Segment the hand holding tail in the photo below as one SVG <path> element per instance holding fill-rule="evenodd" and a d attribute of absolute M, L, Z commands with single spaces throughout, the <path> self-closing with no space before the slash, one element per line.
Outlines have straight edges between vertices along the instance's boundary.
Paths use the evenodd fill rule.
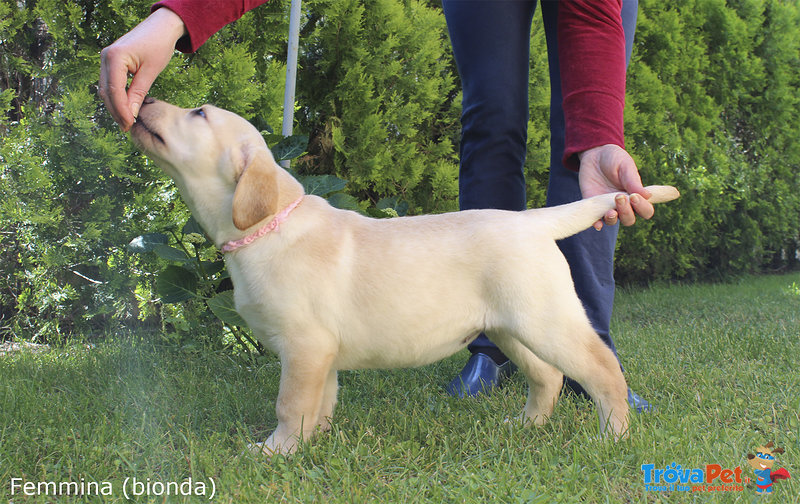
<path fill-rule="evenodd" d="M 603 217 L 594 224 L 595 229 L 601 230 L 603 223 L 610 225 L 620 222 L 626 227 L 634 224 L 637 216 L 646 219 L 650 219 L 654 213 L 653 203 L 649 201 L 650 193 L 643 187 L 637 166 L 631 156 L 622 148 L 616 145 L 610 144 L 589 149 L 579 154 L 580 162 L 579 182 L 583 199 L 603 194 L 621 192 L 628 193 L 628 195 L 621 194 L 617 196 L 615 208 L 609 210 Z"/>

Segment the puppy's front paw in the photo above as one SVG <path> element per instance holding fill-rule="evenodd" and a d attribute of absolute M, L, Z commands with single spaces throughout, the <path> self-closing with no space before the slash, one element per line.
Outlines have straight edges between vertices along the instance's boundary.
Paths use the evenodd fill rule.
<path fill-rule="evenodd" d="M 534 422 L 524 413 L 512 417 L 508 417 L 504 419 L 504 425 L 510 425 L 516 427 L 526 427 Z"/>
<path fill-rule="evenodd" d="M 249 450 L 253 455 L 264 456 L 270 459 L 273 455 L 278 454 L 287 455 L 295 451 L 297 446 L 297 440 L 292 436 L 285 439 L 280 442 L 277 441 L 274 432 L 266 441 L 259 443 L 253 443 L 248 446 Z"/>
<path fill-rule="evenodd" d="M 269 459 L 276 453 L 267 447 L 266 442 L 260 443 L 252 443 L 248 445 L 248 450 L 252 455 L 257 456 L 264 456 Z"/>
<path fill-rule="evenodd" d="M 331 422 L 331 417 L 327 416 L 323 416 L 315 428 L 316 432 L 328 432 L 332 429 Z"/>

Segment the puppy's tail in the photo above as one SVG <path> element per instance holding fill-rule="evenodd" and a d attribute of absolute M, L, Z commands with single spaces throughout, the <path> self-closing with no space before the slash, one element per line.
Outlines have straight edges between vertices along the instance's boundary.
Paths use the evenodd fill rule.
<path fill-rule="evenodd" d="M 615 199 L 617 195 L 625 193 L 609 193 L 577 201 L 572 203 L 544 209 L 548 214 L 548 220 L 552 221 L 551 230 L 552 236 L 555 240 L 559 240 L 571 236 L 591 227 L 596 221 L 600 219 L 610 210 L 616 207 Z M 645 188 L 653 195 L 648 201 L 654 204 L 666 202 L 679 198 L 680 194 L 676 188 L 671 186 L 649 186 Z"/>

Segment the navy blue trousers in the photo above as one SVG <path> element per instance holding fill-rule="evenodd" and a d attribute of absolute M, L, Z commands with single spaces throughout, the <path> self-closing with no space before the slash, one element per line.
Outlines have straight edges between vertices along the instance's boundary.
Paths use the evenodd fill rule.
<path fill-rule="evenodd" d="M 522 210 L 526 209 L 526 192 L 523 168 L 525 161 L 527 140 L 530 30 L 537 0 L 443 0 L 443 8 L 463 89 L 460 155 L 459 202 L 461 210 L 487 208 Z M 576 289 L 593 326 L 605 343 L 617 354 L 609 329 L 614 297 L 613 259 L 618 229 L 616 225 L 603 227 L 602 232 L 590 229 L 558 243 L 570 266 Z M 562 162 L 565 140 L 565 132 L 556 34 L 557 0 L 542 0 L 541 8 L 547 44 L 551 90 L 550 119 L 551 143 L 550 170 L 547 197 L 547 206 L 563 204 L 581 199 L 577 173 L 566 169 Z M 622 20 L 625 33 L 627 58 L 630 59 L 639 0 L 623 0 Z M 471 352 L 498 352 L 496 347 L 483 333 L 468 346 Z"/>

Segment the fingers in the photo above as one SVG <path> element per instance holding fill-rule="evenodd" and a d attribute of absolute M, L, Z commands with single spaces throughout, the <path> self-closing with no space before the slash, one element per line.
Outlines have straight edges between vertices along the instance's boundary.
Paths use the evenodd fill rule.
<path fill-rule="evenodd" d="M 650 219 L 654 214 L 654 207 L 648 200 L 651 196 L 650 192 L 646 190 L 642 184 L 638 170 L 632 159 L 629 157 L 619 166 L 619 177 L 622 187 L 630 196 L 618 195 L 616 199 L 618 217 L 623 226 L 630 226 L 635 223 L 637 215 L 645 219 Z"/>
<path fill-rule="evenodd" d="M 600 229 L 603 224 L 613 225 L 618 222 L 625 226 L 632 226 L 636 221 L 637 216 L 649 220 L 654 214 L 654 207 L 648 200 L 652 195 L 642 184 L 638 169 L 634 161 L 629 154 L 614 144 L 593 149 L 588 158 L 582 158 L 581 170 L 587 169 L 591 171 L 585 178 L 589 192 L 611 192 L 621 190 L 631 195 L 620 194 L 615 197 L 616 208 L 607 212 L 602 221 L 595 222 L 595 228 Z M 583 159 L 589 160 L 584 167 Z M 606 190 L 598 189 L 605 186 Z M 596 187 L 591 187 L 592 181 Z"/>
<path fill-rule="evenodd" d="M 643 186 L 639 172 L 634 162 L 630 157 L 626 161 L 619 166 L 619 176 L 621 187 L 624 191 L 630 194 L 639 194 L 646 199 L 651 198 L 651 193 Z"/>
<path fill-rule="evenodd" d="M 112 117 L 120 126 L 126 132 L 132 125 L 135 119 L 128 105 L 128 97 L 126 91 L 128 69 L 117 52 L 112 46 L 101 51 L 101 71 L 99 85 L 99 93 Z"/>
<path fill-rule="evenodd" d="M 593 225 L 594 229 L 598 231 L 602 230 L 604 224 L 604 220 L 597 220 Z"/>
<path fill-rule="evenodd" d="M 140 66 L 124 49 L 117 51 L 115 47 L 111 46 L 103 51 L 99 92 L 106 106 L 114 119 L 120 126 L 123 131 L 128 131 L 135 121 L 140 108 L 152 85 L 163 68 L 162 65 L 143 62 Z M 129 73 L 134 75 L 126 91 L 127 78 Z"/>
<path fill-rule="evenodd" d="M 152 85 L 159 74 L 161 69 L 152 69 L 148 67 L 142 67 L 134 76 L 128 89 L 127 98 L 129 109 L 132 116 L 137 117 L 140 108 Z"/>
<path fill-rule="evenodd" d="M 133 124 L 143 101 L 156 78 L 169 62 L 178 39 L 186 33 L 186 27 L 179 16 L 167 8 L 160 8 L 134 28 L 101 52 L 101 67 L 99 85 L 99 93 L 113 118 L 120 126 L 123 131 L 128 131 Z M 130 87 L 126 90 L 128 74 L 134 75 Z"/>
<path fill-rule="evenodd" d="M 655 210 L 652 204 L 646 199 L 639 194 L 634 193 L 629 196 L 622 194 L 617 195 L 615 199 L 616 208 L 606 213 L 602 222 L 608 225 L 613 225 L 619 222 L 624 226 L 630 226 L 635 224 L 637 216 L 647 220 L 653 217 Z M 600 229 L 602 225 L 599 227 L 595 222 L 595 228 Z"/>
<path fill-rule="evenodd" d="M 652 204 L 647 199 L 643 197 L 638 194 L 632 194 L 629 199 L 630 200 L 630 204 L 635 214 L 640 216 L 645 219 L 649 219 L 653 217 L 655 210 Z"/>

